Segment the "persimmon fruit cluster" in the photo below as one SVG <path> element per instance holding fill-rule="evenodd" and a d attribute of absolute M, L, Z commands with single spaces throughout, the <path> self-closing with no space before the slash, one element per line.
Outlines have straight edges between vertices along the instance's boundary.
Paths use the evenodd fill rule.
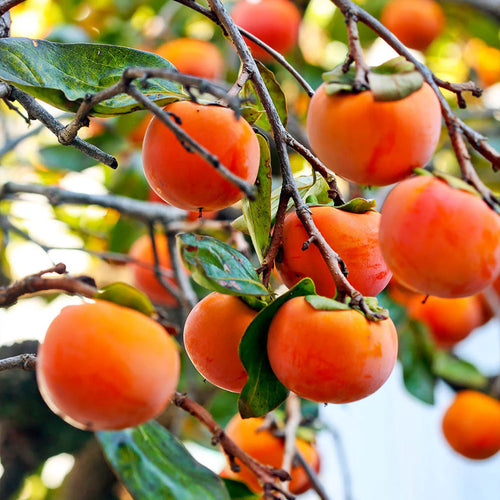
<path fill-rule="evenodd" d="M 500 217 L 486 205 L 479 195 L 453 187 L 446 182 L 431 175 L 421 175 L 400 182 L 389 194 L 383 204 L 380 226 L 380 245 L 384 259 L 396 279 L 406 287 L 423 294 L 446 298 L 458 298 L 475 294 L 491 284 L 500 272 Z"/>
<path fill-rule="evenodd" d="M 284 441 L 273 435 L 269 429 L 264 429 L 265 423 L 265 418 L 254 418 L 242 419 L 239 415 L 235 415 L 226 426 L 225 432 L 242 450 L 261 463 L 277 468 L 282 466 L 284 451 Z M 260 493 L 263 489 L 252 471 L 242 464 L 238 463 L 241 467 L 240 472 L 234 472 L 228 467 L 224 469 L 222 475 L 246 483 L 253 492 Z M 293 466 L 291 472 L 291 480 L 288 486 L 291 493 L 298 495 L 308 490 L 311 486 L 307 474 L 301 466 Z M 313 470 L 319 473 L 320 461 L 318 453 L 314 445 L 298 438 L 294 442 L 298 451 Z"/>
<path fill-rule="evenodd" d="M 383 290 L 391 278 L 391 273 L 384 262 L 379 246 L 378 236 L 380 219 L 380 213 L 370 210 L 361 214 L 349 212 L 329 206 L 310 207 L 312 218 L 316 226 L 327 242 L 341 257 L 349 270 L 349 281 L 362 295 L 375 296 Z M 304 251 L 302 246 L 308 239 L 308 235 L 295 211 L 285 217 L 283 232 L 282 253 L 276 264 L 281 279 L 286 286 L 291 287 L 307 276 L 314 281 L 317 294 L 334 298 L 336 290 L 334 280 L 317 247 L 313 243 Z"/>
<path fill-rule="evenodd" d="M 49 326 L 44 341 L 39 347 L 36 372 L 39 389 L 48 406 L 70 424 L 85 430 L 116 430 L 138 425 L 159 415 L 165 408 L 173 396 L 179 380 L 180 360 L 178 349 L 174 341 L 159 324 L 140 312 L 103 300 L 64 307 Z"/>
<path fill-rule="evenodd" d="M 198 154 L 186 150 L 174 134 L 155 116 L 149 124 L 143 141 L 143 164 L 145 175 L 152 189 L 164 200 L 176 207 L 187 210 L 217 210 L 225 208 L 240 200 L 243 196 L 242 191 L 232 183 L 224 178 L 216 169 Z M 164 109 L 174 117 L 189 136 L 208 150 L 227 168 L 234 174 L 250 184 L 255 182 L 259 168 L 260 156 L 258 140 L 249 123 L 241 118 L 237 119 L 233 111 L 220 106 L 195 104 L 189 101 L 182 101 L 167 105 Z"/>
<path fill-rule="evenodd" d="M 239 0 L 231 11 L 231 16 L 236 24 L 258 38 L 267 45 L 284 55 L 288 53 L 297 45 L 301 16 L 300 12 L 291 0 Z M 247 39 L 247 43 L 255 57 L 265 62 L 273 61 L 273 57 L 261 47 Z"/>
<path fill-rule="evenodd" d="M 369 90 L 358 93 L 343 92 L 328 96 L 325 83 L 320 86 L 311 99 L 307 116 L 307 131 L 313 150 L 329 169 L 348 180 L 361 184 L 379 186 L 395 183 L 411 175 L 414 168 L 425 166 L 435 151 L 439 139 L 441 127 L 441 113 L 438 99 L 429 85 L 425 83 L 420 89 L 400 100 L 381 102 L 374 99 L 373 93 Z"/>
<path fill-rule="evenodd" d="M 395 326 L 390 318 L 380 321 L 368 321 L 364 315 L 354 309 L 340 310 L 317 310 L 303 297 L 296 297 L 287 301 L 278 311 L 270 323 L 267 345 L 268 358 L 273 371 L 283 385 L 303 398 L 322 403 L 349 403 L 369 396 L 381 387 L 390 375 L 396 362 L 398 341 Z"/>
<path fill-rule="evenodd" d="M 500 451 L 500 402 L 492 397 L 474 390 L 465 390 L 458 393 L 443 417 L 442 427 L 445 438 L 452 448 L 458 453 L 470 459 L 480 460 L 488 458 Z"/>
<path fill-rule="evenodd" d="M 184 341 L 186 352 L 196 368 L 203 377 L 216 386 L 232 392 L 240 392 L 247 381 L 248 376 L 239 357 L 238 348 L 241 339 L 247 328 L 257 314 L 257 311 L 253 310 L 238 297 L 214 292 L 202 299 L 191 311 L 186 321 L 184 329 Z"/>

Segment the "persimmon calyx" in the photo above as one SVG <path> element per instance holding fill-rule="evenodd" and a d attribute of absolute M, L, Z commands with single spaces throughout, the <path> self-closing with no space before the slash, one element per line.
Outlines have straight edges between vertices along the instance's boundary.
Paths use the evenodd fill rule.
<path fill-rule="evenodd" d="M 429 170 L 422 168 L 416 168 L 413 172 L 417 175 L 423 175 L 432 176 L 442 180 L 446 182 L 449 186 L 453 188 L 462 190 L 481 198 L 481 194 L 471 185 L 464 180 L 446 173 L 433 170 Z"/>
<path fill-rule="evenodd" d="M 416 70 L 414 64 L 408 61 L 404 57 L 399 56 L 384 63 L 378 66 L 370 68 L 367 78 L 369 83 L 369 88 L 364 90 L 371 90 L 375 101 L 395 101 L 400 100 L 419 90 L 425 82 L 420 72 Z M 343 72 L 343 65 L 338 65 L 332 70 L 323 74 L 323 79 L 326 84 L 325 91 L 328 95 L 332 95 L 342 92 L 350 93 L 359 92 L 359 89 L 354 88 L 356 73 L 355 68 L 352 64 L 347 72 Z"/>
<path fill-rule="evenodd" d="M 351 297 L 347 297 L 345 302 L 340 302 L 334 299 L 317 295 L 306 295 L 305 299 L 314 309 L 324 311 L 331 311 L 354 310 L 365 316 L 368 320 L 379 321 L 389 318 L 389 314 L 388 310 L 381 307 L 375 297 L 364 297 L 364 301 L 368 308 L 373 314 L 368 317 L 362 309 L 357 306 Z"/>

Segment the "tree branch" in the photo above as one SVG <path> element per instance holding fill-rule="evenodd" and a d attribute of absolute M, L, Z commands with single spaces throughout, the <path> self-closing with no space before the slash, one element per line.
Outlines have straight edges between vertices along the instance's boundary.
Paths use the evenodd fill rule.
<path fill-rule="evenodd" d="M 26 0 L 2 0 L 0 3 L 0 17 L 2 16 L 12 8 L 21 3 L 25 1 Z"/>
<path fill-rule="evenodd" d="M 0 372 L 12 369 L 21 369 L 27 371 L 33 371 L 36 366 L 36 354 L 23 354 L 11 357 L 0 360 Z"/>

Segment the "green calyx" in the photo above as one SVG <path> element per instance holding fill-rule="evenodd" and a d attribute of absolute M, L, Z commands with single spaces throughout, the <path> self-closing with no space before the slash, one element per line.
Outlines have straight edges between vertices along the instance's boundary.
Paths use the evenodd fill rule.
<path fill-rule="evenodd" d="M 365 313 L 356 306 L 351 304 L 352 302 L 350 297 L 347 297 L 346 302 L 340 302 L 334 299 L 322 296 L 314 295 L 306 295 L 305 299 L 313 308 L 319 311 L 337 311 L 354 310 L 366 317 Z M 376 318 L 378 317 L 366 318 L 377 321 L 387 319 L 389 316 L 389 312 L 385 309 L 379 306 L 377 299 L 374 297 L 364 297 L 364 301 L 372 313 L 383 317 Z"/>
<path fill-rule="evenodd" d="M 418 168 L 413 170 L 416 175 L 423 175 L 432 176 L 441 180 L 445 181 L 449 186 L 453 188 L 462 190 L 481 198 L 480 193 L 472 186 L 462 179 L 442 172 L 434 171 L 427 170 L 427 169 Z"/>
<path fill-rule="evenodd" d="M 367 76 L 369 83 L 369 87 L 364 90 L 371 90 L 375 101 L 385 102 L 386 101 L 396 101 L 402 99 L 419 90 L 422 86 L 424 81 L 422 75 L 416 69 L 413 63 L 409 62 L 404 57 L 400 56 L 392 59 L 379 66 L 371 68 Z M 339 65 L 329 72 L 322 74 L 323 79 L 326 84 L 325 90 L 328 95 L 334 95 L 338 93 L 354 93 L 359 92 L 359 88 L 355 90 L 355 68 L 352 64 L 346 73 L 343 70 L 343 65 Z"/>

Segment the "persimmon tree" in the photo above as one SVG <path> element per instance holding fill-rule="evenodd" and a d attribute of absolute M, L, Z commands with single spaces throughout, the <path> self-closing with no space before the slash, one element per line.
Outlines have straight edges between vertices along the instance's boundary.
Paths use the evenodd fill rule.
<path fill-rule="evenodd" d="M 394 365 L 398 342 L 405 386 L 412 395 L 432 405 L 438 379 L 456 389 L 482 392 L 495 402 L 500 397 L 499 376 L 489 378 L 437 340 L 434 324 L 420 307 L 431 292 L 454 301 L 478 291 L 471 330 L 499 311 L 499 296 L 492 285 L 500 270 L 498 182 L 492 174 L 500 168 L 496 129 L 489 139 L 478 130 L 494 123 L 494 118 L 472 103 L 483 94 L 476 80 L 452 84 L 436 64 L 428 66 L 380 22 L 381 2 L 366 2 L 366 10 L 349 0 L 333 0 L 328 29 L 315 23 L 311 5 L 272 0 L 274 10 L 293 13 L 290 22 L 259 14 L 251 20 L 251 3 L 244 2 L 244 20 L 237 26 L 225 1 L 208 0 L 206 5 L 193 0 L 157 1 L 146 7 L 130 0 L 119 13 L 112 6 L 69 0 L 55 14 L 54 28 L 42 38 L 24 37 L 20 22 L 24 0 L 0 0 L 0 89 L 3 141 L 0 198 L 1 270 L 0 308 L 12 307 L 26 296 L 77 295 L 87 306 L 64 309 L 51 326 L 58 344 L 40 350 L 40 362 L 32 342 L 8 349 L 0 362 L 6 386 L 35 384 L 30 372 L 36 369 L 43 396 L 63 418 L 93 432 L 117 478 L 133 498 L 212 499 L 290 499 L 312 487 L 321 499 L 329 498 L 317 477 L 318 462 L 313 433 L 319 428 L 317 402 L 353 402 L 374 392 L 385 382 Z M 18 209 L 26 200 L 40 205 L 82 243 L 76 249 L 107 265 L 105 276 L 95 269 L 78 276 L 63 261 L 15 281 L 8 261 L 12 245 L 25 240 L 37 246 L 52 260 L 55 251 L 69 249 L 33 230 Z M 0 450 L 6 473 L 0 480 L 0 497 L 7 498 L 21 486 L 23 477 L 56 451 L 76 452 L 91 434 L 78 432 L 53 415 L 59 438 L 30 458 Z M 482 27 L 469 25 L 452 2 L 444 2 L 446 22 L 453 25 L 465 50 L 468 38 L 500 48 L 496 8 L 485 0 L 465 0 Z M 380 197 L 376 187 L 398 181 L 433 186 L 452 195 L 421 204 L 446 216 L 439 219 L 412 205 L 413 189 L 378 215 L 368 195 Z M 172 344 L 162 345 L 158 325 L 178 340 L 183 366 L 177 391 L 172 395 L 169 379 L 154 410 L 134 413 L 130 399 L 143 406 L 144 390 L 161 391 L 144 373 L 177 378 L 177 366 L 165 369 L 158 360 L 162 349 L 174 357 Z M 222 479 L 195 461 L 179 440 L 189 435 L 188 414 L 209 433 L 200 438 L 220 447 L 229 461 Z M 89 480 L 84 458 L 62 487 L 67 499 L 118 496 L 105 476 L 90 494 L 80 483 Z M 108 192 L 100 195 L 65 188 L 68 172 L 98 171 Z M 344 48 L 334 67 L 326 67 L 305 40 L 315 32 Z M 196 27 L 214 38 L 206 55 L 217 63 L 216 79 L 205 78 L 211 64 L 186 60 L 203 54 L 203 44 L 184 42 Z M 366 55 L 376 38 L 384 41 L 400 56 L 374 68 L 368 65 Z M 11 398 L 12 413 L 27 413 L 22 439 L 46 409 L 35 391 L 39 410 L 30 414 L 27 398 Z M 235 424 L 256 417 L 267 447 L 256 451 L 245 443 L 260 439 L 249 422 L 246 436 Z M 156 341 L 143 351 L 133 347 L 139 330 L 152 323 Z M 420 49 L 450 42 L 445 26 Z M 383 291 L 392 272 L 409 289 Z M 297 46 L 299 13 L 305 15 L 303 55 Z M 451 255 L 465 226 L 468 252 Z M 170 54 L 191 71 L 180 72 L 160 54 Z M 450 240 L 451 253 L 441 258 L 440 237 Z M 286 46 L 274 43 L 273 35 L 283 42 L 280 24 L 286 25 Z M 110 387 L 94 398 L 96 381 Z M 100 207 L 99 217 L 86 216 L 87 207 Z M 259 33 L 266 43 L 253 34 L 261 17 L 265 24 Z M 452 216 L 458 212 L 471 219 L 468 226 Z M 382 224 L 384 244 L 378 249 L 378 224 Z M 24 145 L 34 146 L 36 159 L 24 153 Z M 468 457 L 483 454 L 467 443 Z M 175 49 L 165 50 L 167 40 L 178 39 Z M 125 267 L 126 284 L 114 278 Z M 484 227 L 474 232 L 476 212 Z M 460 208 L 446 211 L 452 197 Z M 404 239 L 408 245 L 403 258 L 399 252 Z M 400 222 L 403 202 L 409 214 Z M 448 313 L 465 307 L 446 305 Z M 111 373 L 124 382 L 112 385 Z M 120 354 L 128 346 L 136 356 Z M 147 364 L 148 349 L 156 362 Z M 222 428 L 232 418 L 229 433 Z M 124 390 L 125 401 L 115 394 Z"/>

